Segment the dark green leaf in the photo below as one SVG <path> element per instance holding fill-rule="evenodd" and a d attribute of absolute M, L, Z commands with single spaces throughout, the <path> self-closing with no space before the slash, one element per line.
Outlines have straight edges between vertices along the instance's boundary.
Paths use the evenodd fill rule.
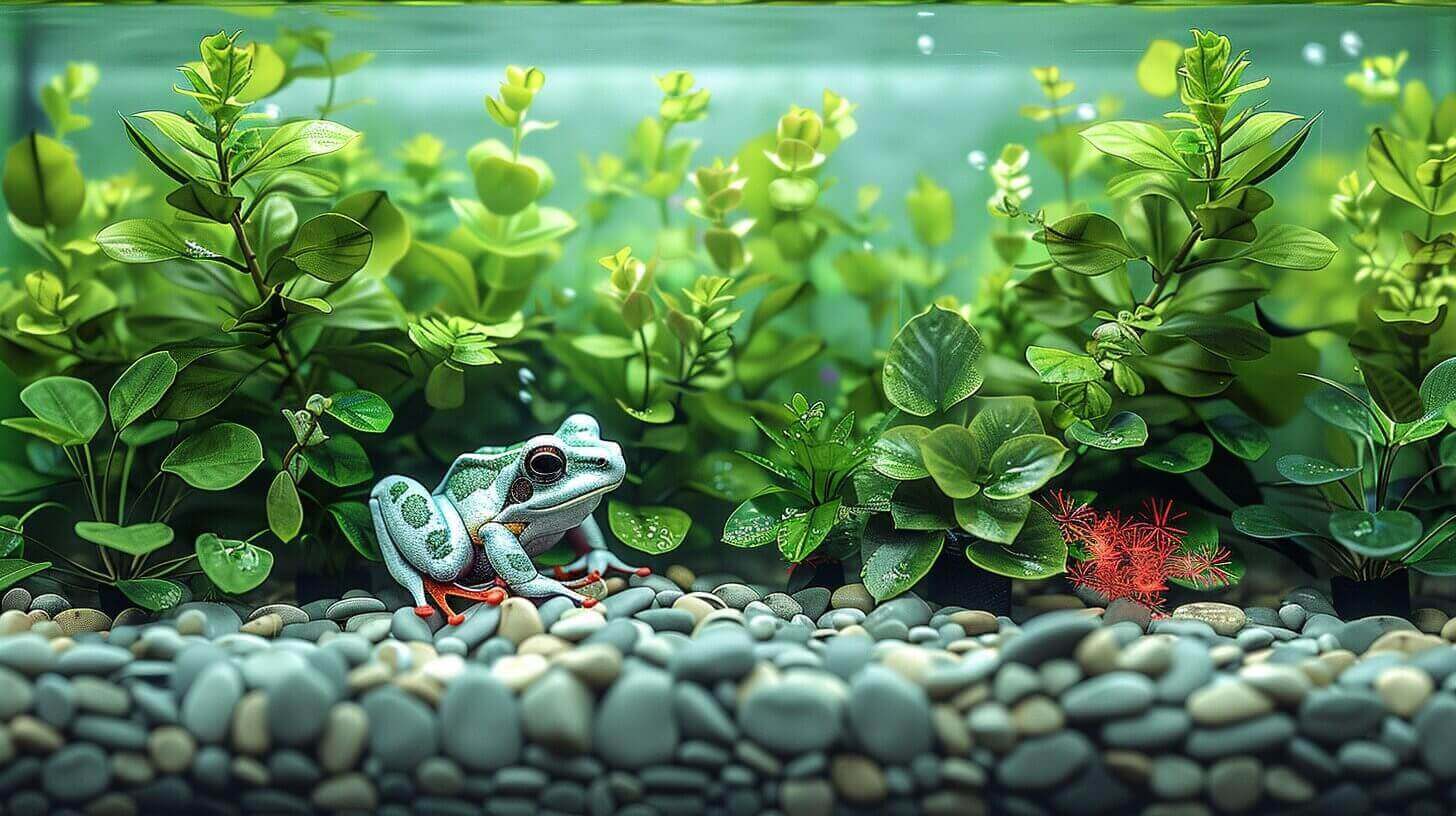
<path fill-rule="evenodd" d="M 1123 267 L 1127 261 L 1139 257 L 1138 253 L 1130 246 L 1117 224 L 1105 216 L 1094 213 L 1079 213 L 1062 219 L 1046 227 L 1039 237 L 1045 242 L 1050 256 L 1058 265 L 1078 274 L 1092 276 L 1104 274 Z"/>
<path fill-rule="evenodd" d="M 170 452 L 161 465 L 161 470 L 176 475 L 193 487 L 210 491 L 226 490 L 239 484 L 261 464 L 263 457 L 261 442 L 255 433 L 246 427 L 233 423 L 219 423 L 186 439 Z"/>
<path fill-rule="evenodd" d="M 1069 384 L 1099 381 L 1103 379 L 1104 372 L 1096 360 L 1085 354 L 1050 347 L 1030 346 L 1026 352 L 1026 359 L 1037 373 L 1042 382 L 1053 384 Z"/>
<path fill-rule="evenodd" d="M 1234 510 L 1231 517 L 1234 527 L 1242 533 L 1252 538 L 1276 540 L 1314 534 L 1312 529 L 1282 510 L 1265 505 L 1252 505 Z"/>
<path fill-rule="evenodd" d="M 367 560 L 378 562 L 382 560 L 370 509 L 360 501 L 347 501 L 330 504 L 327 509 L 340 532 L 355 550 Z"/>
<path fill-rule="evenodd" d="M 109 409 L 113 428 L 118 431 L 125 429 L 157 405 L 175 380 L 179 368 L 169 352 L 159 351 L 144 356 L 131 365 L 117 380 L 108 394 Z"/>
<path fill-rule="evenodd" d="M 279 471 L 275 476 L 270 485 L 266 498 L 266 511 L 269 527 L 281 541 L 288 542 L 298 535 L 303 521 L 303 510 L 295 482 L 288 473 Z"/>
<path fill-rule="evenodd" d="M 1083 420 L 1074 423 L 1066 429 L 1066 435 L 1069 440 L 1103 450 L 1118 450 L 1138 447 L 1146 443 L 1148 436 L 1148 430 L 1145 421 L 1135 413 L 1124 411 L 1114 415 L 1104 428 L 1099 430 L 1090 422 Z"/>
<path fill-rule="evenodd" d="M 971 541 L 966 548 L 967 558 L 976 566 L 994 573 L 1024 580 L 1048 578 L 1065 570 L 1068 551 L 1060 529 L 1048 510 L 1038 503 L 1032 502 L 1026 521 L 1016 538 L 1009 544 L 999 544 L 978 538 Z"/>
<path fill-rule="evenodd" d="M 979 364 L 983 349 L 979 334 L 959 313 L 933 305 L 906 323 L 892 342 L 883 368 L 883 387 L 887 398 L 900 409 L 916 416 L 927 416 L 936 412 L 944 412 L 977 391 L 984 380 Z"/>
<path fill-rule="evenodd" d="M 326 482 L 338 487 L 347 487 L 370 480 L 375 475 L 366 453 L 358 441 L 347 435 L 338 435 L 329 438 L 321 444 L 305 448 L 301 454 L 307 461 L 312 472 Z"/>
<path fill-rule="evenodd" d="M 1063 457 L 1067 451 L 1061 442 L 1047 435 L 1028 434 L 1013 438 L 997 449 L 990 462 L 991 481 L 982 488 L 986 496 L 992 499 L 1012 499 L 1021 497 L 1041 488 L 1057 471 Z"/>
<path fill-rule="evenodd" d="M 1352 551 L 1369 558 L 1385 559 L 1394 558 L 1415 545 L 1421 537 L 1422 525 L 1419 518 L 1408 512 L 1396 510 L 1383 510 L 1373 513 L 1364 511 L 1342 510 L 1331 514 L 1329 522 L 1330 532 L 1334 539 Z"/>
<path fill-rule="evenodd" d="M 874 444 L 873 466 L 876 471 L 895 480 L 904 481 L 926 478 L 930 475 L 921 456 L 920 443 L 931 430 L 917 425 L 905 425 L 888 429 Z"/>
<path fill-rule="evenodd" d="M 116 581 L 115 587 L 137 606 L 152 612 L 161 612 L 180 604 L 184 597 L 184 588 L 176 582 L 164 579 L 143 578 Z"/>
<path fill-rule="evenodd" d="M 989 499 L 984 494 L 954 502 L 955 521 L 960 528 L 975 537 L 1000 544 L 1009 544 L 1016 538 L 1026 521 L 1033 501 L 1027 497 L 1004 500 Z"/>
<path fill-rule="evenodd" d="M 888 518 L 881 514 L 872 518 L 865 529 L 861 551 L 869 554 L 864 558 L 861 575 L 866 588 L 877 601 L 882 602 L 906 592 L 926 575 L 940 555 L 944 544 L 944 533 L 940 531 L 908 531 L 895 529 Z"/>
<path fill-rule="evenodd" d="M 331 397 L 327 413 L 349 427 L 359 431 L 370 433 L 382 433 L 387 430 L 394 417 L 393 411 L 387 402 L 380 396 L 370 391 L 358 389 L 336 393 Z"/>
<path fill-rule="evenodd" d="M 1188 473 L 1200 469 L 1210 461 L 1213 450 L 1213 444 L 1209 437 L 1196 433 L 1182 433 L 1156 448 L 1138 456 L 1137 461 L 1156 470 L 1176 474 Z"/>
<path fill-rule="evenodd" d="M 925 469 L 947 496 L 954 499 L 967 498 L 974 495 L 981 489 L 976 480 L 980 464 L 978 441 L 970 430 L 957 425 L 943 425 L 923 437 L 919 442 L 920 452 Z"/>
<path fill-rule="evenodd" d="M 84 521 L 75 523 L 74 530 L 77 536 L 94 544 L 134 556 L 142 556 L 167 546 L 173 541 L 174 533 L 170 527 L 162 523 L 143 523 L 123 527 L 113 523 Z"/>

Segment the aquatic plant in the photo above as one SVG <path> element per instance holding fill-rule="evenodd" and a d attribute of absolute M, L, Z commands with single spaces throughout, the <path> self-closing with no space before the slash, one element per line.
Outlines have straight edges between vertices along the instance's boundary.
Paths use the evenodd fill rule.
<path fill-rule="evenodd" d="M 1191 518 L 1168 500 L 1147 499 L 1136 514 L 1099 510 L 1062 491 L 1055 491 L 1042 500 L 1052 515 L 1074 560 L 1068 569 L 1068 579 L 1076 588 L 1088 590 L 1109 601 L 1127 599 L 1160 614 L 1167 612 L 1165 594 L 1172 584 L 1202 590 L 1231 586 L 1243 573 L 1242 563 L 1236 563 L 1230 550 L 1219 545 L 1217 531 L 1207 520 Z"/>

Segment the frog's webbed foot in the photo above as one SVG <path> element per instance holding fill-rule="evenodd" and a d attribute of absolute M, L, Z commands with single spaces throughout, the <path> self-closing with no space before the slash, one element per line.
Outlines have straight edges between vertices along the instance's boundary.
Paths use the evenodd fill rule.
<path fill-rule="evenodd" d="M 455 613 L 449 604 L 448 597 L 454 597 L 474 600 L 493 605 L 501 603 L 506 597 L 505 591 L 495 586 L 479 589 L 466 588 L 454 583 L 439 582 L 427 577 L 424 580 L 424 586 L 434 603 L 446 614 L 448 625 L 458 625 L 464 621 L 463 614 Z M 429 606 L 415 608 L 416 613 L 424 617 L 429 617 L 428 613 L 421 610 L 430 610 Z"/>
<path fill-rule="evenodd" d="M 558 568 L 558 575 L 573 576 L 583 572 L 594 573 L 603 576 L 612 574 L 613 572 L 644 577 L 651 574 L 651 569 L 647 567 L 634 567 L 626 563 L 605 547 L 591 549 L 573 561 Z"/>

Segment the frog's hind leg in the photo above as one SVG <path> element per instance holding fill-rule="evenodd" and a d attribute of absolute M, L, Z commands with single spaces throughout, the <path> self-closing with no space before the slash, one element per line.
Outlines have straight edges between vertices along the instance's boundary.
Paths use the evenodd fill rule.
<path fill-rule="evenodd" d="M 447 616 L 447 624 L 458 625 L 464 621 L 463 614 L 455 613 L 449 604 L 448 597 L 454 597 L 478 601 L 492 605 L 498 605 L 505 599 L 506 593 L 503 589 L 493 586 L 481 589 L 463 587 L 457 584 L 434 581 L 426 577 L 423 582 L 426 590 L 434 602 Z"/>
<path fill-rule="evenodd" d="M 382 554 L 391 574 L 413 597 L 417 614 L 428 619 L 432 614 L 427 595 L 439 604 L 442 597 L 432 590 L 434 586 L 451 582 L 463 572 L 472 555 L 472 544 L 457 513 L 445 502 L 434 496 L 417 481 L 403 476 L 391 476 L 381 481 L 371 493 L 370 503 Z M 442 611 L 451 616 L 448 606 L 441 605 Z"/>

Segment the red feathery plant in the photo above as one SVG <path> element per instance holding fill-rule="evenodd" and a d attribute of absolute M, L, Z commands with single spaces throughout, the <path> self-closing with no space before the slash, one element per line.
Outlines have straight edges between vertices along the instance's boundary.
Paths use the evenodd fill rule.
<path fill-rule="evenodd" d="M 1054 491 L 1045 502 L 1077 560 L 1067 570 L 1073 585 L 1093 590 L 1109 600 L 1125 598 L 1145 606 L 1157 614 L 1164 614 L 1165 595 L 1170 581 L 1179 581 L 1202 589 L 1232 584 L 1231 553 L 1222 546 L 1191 546 L 1185 543 L 1186 530 L 1174 525 L 1187 515 L 1174 509 L 1172 501 L 1147 500 L 1140 513 L 1128 517 L 1116 511 L 1102 512 L 1059 491 Z"/>

